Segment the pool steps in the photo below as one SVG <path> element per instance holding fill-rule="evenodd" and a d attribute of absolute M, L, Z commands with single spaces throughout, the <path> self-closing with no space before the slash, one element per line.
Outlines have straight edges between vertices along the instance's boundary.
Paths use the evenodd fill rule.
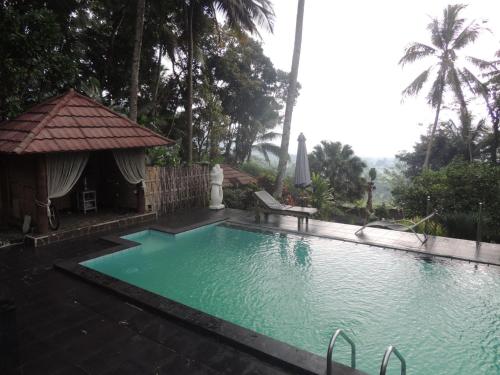
<path fill-rule="evenodd" d="M 337 329 L 331 338 L 329 344 L 327 354 L 327 366 L 326 375 L 332 375 L 332 361 L 333 351 L 336 341 L 339 336 L 343 338 L 348 342 L 351 347 L 351 368 L 356 369 L 356 349 L 355 344 L 342 329 Z M 386 375 L 387 368 L 391 354 L 394 353 L 401 363 L 401 375 L 406 375 L 406 362 L 404 358 L 400 352 L 394 346 L 390 345 L 385 351 L 380 370 L 380 375 Z"/>

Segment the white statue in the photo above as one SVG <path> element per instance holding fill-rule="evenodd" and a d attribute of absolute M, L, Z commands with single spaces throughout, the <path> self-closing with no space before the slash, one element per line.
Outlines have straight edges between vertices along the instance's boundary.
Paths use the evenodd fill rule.
<path fill-rule="evenodd" d="M 210 173 L 211 193 L 211 197 L 210 204 L 209 208 L 216 210 L 222 209 L 225 207 L 222 203 L 223 197 L 223 191 L 222 186 L 224 177 L 222 168 L 217 163 L 212 169 Z"/>

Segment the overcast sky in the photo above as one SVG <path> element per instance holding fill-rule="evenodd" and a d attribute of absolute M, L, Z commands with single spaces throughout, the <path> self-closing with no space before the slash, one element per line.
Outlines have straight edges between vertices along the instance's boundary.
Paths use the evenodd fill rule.
<path fill-rule="evenodd" d="M 401 91 L 422 71 L 430 65 L 431 60 L 402 69 L 398 64 L 406 46 L 414 40 L 430 44 L 427 26 L 431 16 L 440 16 L 449 1 L 437 0 L 372 0 L 352 1 L 306 0 L 301 58 L 298 79 L 303 87 L 293 114 L 290 154 L 296 152 L 296 140 L 300 131 L 305 134 L 309 151 L 323 139 L 351 144 L 358 155 L 366 157 L 391 157 L 400 150 L 410 150 L 421 134 L 427 130 L 418 123 L 427 125 L 433 121 L 434 113 L 425 100 L 427 89 L 421 96 L 401 101 Z M 297 0 L 273 0 L 276 17 L 274 34 L 262 32 L 265 53 L 278 68 L 289 71 L 291 66 L 296 16 Z M 485 32 L 471 48 L 464 50 L 463 54 L 492 60 L 494 52 L 500 49 L 500 0 L 471 0 L 463 15 L 467 19 L 488 20 L 487 26 L 493 33 Z M 450 114 L 445 112 L 441 119 L 449 118 Z"/>

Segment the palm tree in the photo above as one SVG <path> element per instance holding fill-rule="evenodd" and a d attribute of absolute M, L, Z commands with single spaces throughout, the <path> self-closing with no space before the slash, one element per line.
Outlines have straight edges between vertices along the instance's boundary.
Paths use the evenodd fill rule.
<path fill-rule="evenodd" d="M 294 104 L 295 106 L 297 80 L 300 58 L 301 47 L 304 10 L 305 0 L 298 0 L 298 4 L 296 24 L 294 48 L 292 61 L 292 65 L 288 90 L 283 127 L 283 131 L 281 143 L 281 148 L 278 169 L 274 194 L 277 198 L 281 197 L 283 188 L 283 184 L 286 171 L 287 162 L 289 158 L 288 150 L 289 146 L 291 124 Z"/>
<path fill-rule="evenodd" d="M 449 5 L 444 10 L 442 19 L 433 18 L 428 26 L 431 36 L 431 45 L 415 42 L 407 47 L 404 55 L 398 63 L 403 66 L 427 57 L 436 57 L 436 62 L 420 74 L 416 78 L 408 87 L 403 90 L 403 96 L 417 95 L 428 80 L 433 71 L 438 70 L 428 95 L 428 103 L 436 109 L 434 122 L 430 134 L 423 169 L 428 168 L 433 140 L 439 120 L 439 116 L 443 101 L 443 97 L 446 87 L 450 88 L 455 95 L 460 105 L 460 113 L 461 121 L 464 125 L 470 120 L 460 78 L 460 69 L 456 67 L 457 52 L 476 40 L 481 29 L 479 25 L 474 21 L 465 26 L 466 19 L 459 17 L 460 13 L 467 5 Z"/>
<path fill-rule="evenodd" d="M 493 164 L 497 164 L 497 155 L 499 146 L 500 138 L 500 60 L 492 61 L 487 61 L 470 57 L 469 59 L 472 63 L 483 71 L 483 76 L 487 81 L 481 81 L 472 73 L 466 68 L 461 71 L 461 78 L 466 82 L 473 93 L 480 96 L 484 99 L 492 125 L 493 134 L 490 149 L 490 159 Z M 496 57 L 500 59 L 500 51 L 497 50 Z"/>
<path fill-rule="evenodd" d="M 142 44 L 144 20 L 145 4 L 145 0 L 137 0 L 136 17 L 135 33 L 133 50 L 132 61 L 129 101 L 130 110 L 129 117 L 133 122 L 137 121 L 137 101 L 139 81 L 140 60 Z"/>
<path fill-rule="evenodd" d="M 362 198 L 366 189 L 366 182 L 362 175 L 366 165 L 359 157 L 355 155 L 350 145 L 343 145 L 339 142 L 334 142 L 322 141 L 320 145 L 315 146 L 309 157 L 311 171 L 318 173 L 323 177 L 328 178 L 335 194 L 336 200 L 343 202 L 353 202 L 358 199 Z"/>
<path fill-rule="evenodd" d="M 204 15 L 213 22 L 216 28 L 218 27 L 217 14 L 224 15 L 229 26 L 238 30 L 247 31 L 251 33 L 257 32 L 258 26 L 263 26 L 272 31 L 274 12 L 272 8 L 272 4 L 270 0 L 181 0 L 184 10 L 185 21 L 184 26 L 187 54 L 186 93 L 186 100 L 185 105 L 186 113 L 187 141 L 186 139 L 187 153 L 187 162 L 192 163 L 192 149 L 193 127 L 192 128 L 193 85 L 194 34 L 195 30 L 193 22 L 195 16 Z"/>

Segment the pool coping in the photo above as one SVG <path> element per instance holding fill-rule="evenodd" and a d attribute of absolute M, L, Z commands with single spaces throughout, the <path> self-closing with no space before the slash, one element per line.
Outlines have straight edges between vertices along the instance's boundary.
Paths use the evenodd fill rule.
<path fill-rule="evenodd" d="M 147 225 L 139 227 L 125 229 L 115 234 L 102 237 L 105 241 L 109 242 L 113 245 L 107 249 L 66 260 L 56 260 L 53 266 L 57 269 L 101 287 L 147 309 L 152 310 L 167 318 L 188 326 L 199 332 L 213 336 L 231 345 L 237 349 L 242 350 L 282 368 L 295 372 L 307 374 L 325 374 L 326 362 L 325 358 L 264 335 L 193 308 L 91 269 L 79 264 L 81 262 L 127 249 L 138 245 L 137 242 L 121 238 L 132 230 L 136 232 L 147 230 L 154 230 L 174 235 L 215 223 L 225 222 L 231 225 L 235 223 L 229 221 L 229 216 L 224 218 L 210 219 L 191 225 L 178 228 L 173 228 L 160 225 Z M 366 373 L 333 361 L 332 372 L 339 375 L 366 375 Z M 235 226 L 244 227 L 237 224 Z"/>

